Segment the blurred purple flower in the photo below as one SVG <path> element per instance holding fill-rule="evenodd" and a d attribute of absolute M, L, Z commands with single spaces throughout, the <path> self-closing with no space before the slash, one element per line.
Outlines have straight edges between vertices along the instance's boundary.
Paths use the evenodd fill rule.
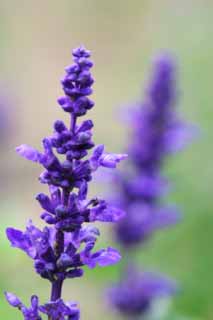
<path fill-rule="evenodd" d="M 174 281 L 162 275 L 149 272 L 139 272 L 135 267 L 129 267 L 124 274 L 123 280 L 111 287 L 108 293 L 108 297 L 111 302 L 122 315 L 129 316 L 138 316 L 146 313 L 150 309 L 151 305 L 155 299 L 172 295 L 176 293 L 177 287 Z"/>
<path fill-rule="evenodd" d="M 180 216 L 178 211 L 174 208 L 169 207 L 155 208 L 155 206 L 148 205 L 141 202 L 134 202 L 128 208 L 128 213 L 115 227 L 117 239 L 120 242 L 122 242 L 122 245 L 127 247 L 131 246 L 136 245 L 141 242 L 142 243 L 148 239 L 159 229 L 166 228 L 176 223 L 180 220 Z"/>
<path fill-rule="evenodd" d="M 116 203 L 126 212 L 126 216 L 115 227 L 116 238 L 126 246 L 136 245 L 142 242 L 157 229 L 175 224 L 179 219 L 177 210 L 174 214 L 174 208 L 171 208 L 171 213 L 168 206 L 164 208 L 158 204 L 163 195 L 169 191 L 168 183 L 165 178 L 161 176 L 162 168 L 166 158 L 169 154 L 180 150 L 180 145 L 184 145 L 190 134 L 191 127 L 180 120 L 176 112 L 175 103 L 176 92 L 175 87 L 174 62 L 168 55 L 162 55 L 155 62 L 153 74 L 144 103 L 138 103 L 134 110 L 129 110 L 129 117 L 132 130 L 130 142 L 128 146 L 128 157 L 130 169 L 126 169 L 115 177 L 116 186 L 118 186 L 118 191 L 113 200 Z M 162 223 L 152 224 L 156 219 L 159 220 L 158 212 L 161 212 L 161 216 Z M 149 219 L 145 219 L 145 211 L 148 212 Z M 162 212 L 166 212 L 166 215 L 162 215 Z"/>
<path fill-rule="evenodd" d="M 1 146 L 5 146 L 12 137 L 14 133 L 15 122 L 16 120 L 15 110 L 11 110 L 13 109 L 11 108 L 14 104 L 14 102 L 9 95 L 8 91 L 5 86 L 5 85 L 1 83 L 1 91 L 0 112 L 0 142 Z"/>
<path fill-rule="evenodd" d="M 162 171 L 166 158 L 170 155 L 182 149 L 192 138 L 192 127 L 182 121 L 177 114 L 175 104 L 176 100 L 175 73 L 174 63 L 170 56 L 163 55 L 156 60 L 151 81 L 147 90 L 145 100 L 134 105 L 134 108 L 128 110 L 128 123 L 131 130 L 129 143 L 127 147 L 128 157 L 128 166 L 122 171 L 113 175 L 113 180 L 116 191 L 112 195 L 111 203 L 119 207 L 127 213 L 114 227 L 115 238 L 122 247 L 126 260 L 131 260 L 127 263 L 132 263 L 133 255 L 128 256 L 131 250 L 137 251 L 137 247 L 144 243 L 159 230 L 172 226 L 180 220 L 180 216 L 179 212 L 175 207 L 162 204 L 162 197 L 169 192 L 170 187 L 168 181 L 162 175 Z M 125 316 L 139 316 L 148 311 L 151 305 L 152 301 L 162 295 L 169 295 L 175 293 L 175 287 L 173 282 L 163 277 L 150 273 L 141 273 L 133 268 L 130 268 L 121 275 L 121 281 L 110 290 L 110 299 L 112 306 Z"/>

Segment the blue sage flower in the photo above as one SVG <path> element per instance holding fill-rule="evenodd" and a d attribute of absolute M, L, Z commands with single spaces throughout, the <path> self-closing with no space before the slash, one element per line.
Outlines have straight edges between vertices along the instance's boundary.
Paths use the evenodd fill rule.
<path fill-rule="evenodd" d="M 142 243 L 158 229 L 168 227 L 176 223 L 180 219 L 180 215 L 176 207 L 161 204 L 163 196 L 169 192 L 169 185 L 167 179 L 162 176 L 162 168 L 168 155 L 178 151 L 187 143 L 191 137 L 191 128 L 180 119 L 176 112 L 175 103 L 176 92 L 175 87 L 174 65 L 172 59 L 167 56 L 160 56 L 155 62 L 153 74 L 145 99 L 143 103 L 139 102 L 129 112 L 129 124 L 132 129 L 130 142 L 127 148 L 128 152 L 129 168 L 114 177 L 118 191 L 114 197 L 113 202 L 126 211 L 126 215 L 115 227 L 115 232 L 117 240 L 125 246 L 131 247 Z"/>
<path fill-rule="evenodd" d="M 126 158 L 126 154 L 112 154 L 105 152 L 103 144 L 96 146 L 92 140 L 92 132 L 93 124 L 91 120 L 78 121 L 80 117 L 84 116 L 95 104 L 89 97 L 92 93 L 93 79 L 90 70 L 93 64 L 90 58 L 90 52 L 83 47 L 73 50 L 73 64 L 66 68 L 66 73 L 61 82 L 65 95 L 57 100 L 62 109 L 70 115 L 69 126 L 59 119 L 54 123 L 52 136 L 43 138 L 43 151 L 39 151 L 27 145 L 22 145 L 17 148 L 17 152 L 25 158 L 42 165 L 44 169 L 39 178 L 40 182 L 48 185 L 50 194 L 39 193 L 36 198 L 42 209 L 41 217 L 47 225 L 42 229 L 37 228 L 30 220 L 24 232 L 13 228 L 7 228 L 7 236 L 12 246 L 21 249 L 34 261 L 35 270 L 41 277 L 49 280 L 52 286 L 51 297 L 50 301 L 40 307 L 36 296 L 32 296 L 32 303 L 30 308 L 26 308 L 18 298 L 12 294 L 6 292 L 6 298 L 11 305 L 21 310 L 26 320 L 41 320 L 40 312 L 47 315 L 49 320 L 57 320 L 61 319 L 72 320 L 79 319 L 79 311 L 75 303 L 64 303 L 61 297 L 62 286 L 65 279 L 82 277 L 85 265 L 91 268 L 98 266 L 103 267 L 117 263 L 121 257 L 118 251 L 110 247 L 105 249 L 95 250 L 95 244 L 100 234 L 98 229 L 89 223 L 97 221 L 106 222 L 116 222 L 125 215 L 123 211 L 96 197 L 88 199 L 88 184 L 92 180 L 93 174 L 99 167 L 115 168 L 120 161 Z M 90 149 L 94 150 L 89 154 Z"/>
<path fill-rule="evenodd" d="M 176 111 L 175 104 L 177 95 L 175 85 L 175 70 L 173 60 L 165 55 L 158 58 L 155 63 L 152 77 L 144 101 L 136 103 L 128 112 L 128 123 L 131 129 L 129 144 L 127 148 L 129 164 L 123 171 L 112 176 L 116 190 L 110 202 L 117 205 L 127 213 L 114 227 L 115 236 L 122 249 L 127 262 L 135 267 L 125 268 L 120 281 L 109 290 L 109 296 L 111 303 L 122 315 L 130 318 L 142 316 L 149 311 L 153 300 L 164 295 L 168 296 L 176 292 L 176 287 L 172 281 L 161 275 L 147 272 L 139 272 L 133 260 L 133 253 L 137 254 L 138 248 L 154 235 L 158 230 L 172 226 L 180 220 L 180 214 L 176 207 L 164 204 L 162 200 L 169 190 L 169 183 L 162 173 L 163 166 L 167 157 L 182 149 L 192 137 L 191 127 L 179 118 Z"/>

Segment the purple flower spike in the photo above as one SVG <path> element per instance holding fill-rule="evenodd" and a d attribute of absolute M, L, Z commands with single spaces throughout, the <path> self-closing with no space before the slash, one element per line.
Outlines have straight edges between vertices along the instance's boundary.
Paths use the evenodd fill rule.
<path fill-rule="evenodd" d="M 59 119 L 54 122 L 52 135 L 42 140 L 43 149 L 42 153 L 27 145 L 21 145 L 16 150 L 22 157 L 42 165 L 44 169 L 39 178 L 40 182 L 49 186 L 50 195 L 40 193 L 35 197 L 42 209 L 40 217 L 48 225 L 41 229 L 37 228 L 30 220 L 25 231 L 18 230 L 14 228 L 7 228 L 7 236 L 12 246 L 25 252 L 33 261 L 35 271 L 43 278 L 48 280 L 51 284 L 51 300 L 40 306 L 37 296 L 32 296 L 30 308 L 26 307 L 15 295 L 6 292 L 6 298 L 9 304 L 21 311 L 25 320 L 42 320 L 42 313 L 50 320 L 80 320 L 80 312 L 76 304 L 72 302 L 65 303 L 62 299 L 62 288 L 65 280 L 83 276 L 85 267 L 93 268 L 97 266 L 103 267 L 117 263 L 121 257 L 118 251 L 112 248 L 95 250 L 95 245 L 100 233 L 98 229 L 90 224 L 95 221 L 115 223 L 124 216 L 124 211 L 110 205 L 105 201 L 97 197 L 89 198 L 89 184 L 93 177 L 94 172 L 101 167 L 116 168 L 118 163 L 126 158 L 127 155 L 104 153 L 104 145 L 95 146 L 92 137 L 93 122 L 89 120 L 80 121 L 81 117 L 85 115 L 95 104 L 89 97 L 92 93 L 93 78 L 90 70 L 93 64 L 90 58 L 90 52 L 81 46 L 73 51 L 73 63 L 65 69 L 66 73 L 61 82 L 64 93 L 64 96 L 58 99 L 59 106 L 70 115 L 68 125 Z"/>
<path fill-rule="evenodd" d="M 147 239 L 155 230 L 172 225 L 179 221 L 179 214 L 175 212 L 173 208 L 160 206 L 158 202 L 163 195 L 169 191 L 168 184 L 165 178 L 161 177 L 161 171 L 165 160 L 168 155 L 185 143 L 186 132 L 189 132 L 189 126 L 180 120 L 176 112 L 175 105 L 176 92 L 175 85 L 175 71 L 173 59 L 167 55 L 163 55 L 156 59 L 151 80 L 144 103 L 138 103 L 129 116 L 132 127 L 131 138 L 128 148 L 128 155 L 129 167 L 122 172 L 116 178 L 115 183 L 118 187 L 117 198 L 112 201 L 119 204 L 126 213 L 125 217 L 119 221 L 115 228 L 116 238 L 125 246 L 137 245 Z"/>
<path fill-rule="evenodd" d="M 131 127 L 130 140 L 127 147 L 128 155 L 128 166 L 118 174 L 113 175 L 115 191 L 112 196 L 111 203 L 120 206 L 121 210 L 125 211 L 125 215 L 114 226 L 115 239 L 120 243 L 127 261 L 132 262 L 132 255 L 130 251 L 137 253 L 137 248 L 146 243 L 158 231 L 172 226 L 180 221 L 181 215 L 175 207 L 162 204 L 163 196 L 170 191 L 170 184 L 162 175 L 164 164 L 167 157 L 182 149 L 192 138 L 191 126 L 187 125 L 179 118 L 175 107 L 176 97 L 174 60 L 164 54 L 155 61 L 152 77 L 143 102 L 135 103 L 133 109 L 128 111 L 128 123 Z M 111 303 L 123 316 L 136 317 L 143 317 L 144 313 L 148 312 L 154 299 L 163 295 L 168 296 L 175 293 L 174 285 L 170 280 L 154 274 L 144 273 L 128 269 L 121 277 L 121 281 L 110 290 Z M 102 161 L 102 165 L 110 166 L 111 156 L 104 158 L 102 154 L 96 157 Z"/>

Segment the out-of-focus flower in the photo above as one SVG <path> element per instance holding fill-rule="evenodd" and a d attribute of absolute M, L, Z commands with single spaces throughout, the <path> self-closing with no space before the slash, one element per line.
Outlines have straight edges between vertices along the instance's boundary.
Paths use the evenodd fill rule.
<path fill-rule="evenodd" d="M 108 296 L 111 302 L 122 315 L 131 316 L 138 316 L 147 312 L 150 308 L 154 300 L 162 297 L 166 297 L 172 295 L 176 293 L 177 289 L 176 283 L 172 280 L 160 274 L 153 273 L 149 272 L 140 272 L 134 267 L 129 267 L 125 272 L 125 277 L 118 283 L 111 287 L 108 293 Z"/>
<path fill-rule="evenodd" d="M 168 55 L 162 55 L 155 62 L 152 77 L 144 101 L 136 103 L 132 109 L 128 109 L 128 123 L 131 131 L 129 143 L 127 147 L 128 159 L 128 164 L 121 172 L 117 173 L 113 176 L 113 180 L 116 191 L 112 195 L 111 203 L 117 205 L 127 213 L 114 227 L 115 238 L 121 246 L 125 260 L 132 264 L 133 255 L 128 256 L 132 249 L 136 253 L 138 248 L 154 235 L 156 231 L 172 226 L 180 220 L 180 215 L 177 209 L 173 206 L 164 205 L 162 200 L 164 195 L 170 190 L 168 181 L 163 176 L 162 172 L 165 161 L 168 156 L 180 150 L 192 137 L 191 132 L 191 127 L 178 117 L 176 106 L 175 70 L 173 60 Z M 110 290 L 110 300 L 112 305 L 124 316 L 132 317 L 137 315 L 141 315 L 149 310 L 152 301 L 162 295 L 167 295 L 174 294 L 175 288 L 174 283 L 160 275 L 149 273 L 141 273 L 134 269 L 129 269 L 121 275 L 121 281 Z"/>
<path fill-rule="evenodd" d="M 116 175 L 115 180 L 118 191 L 115 195 L 113 200 L 126 212 L 125 218 L 121 219 L 115 227 L 116 238 L 122 244 L 126 246 L 136 245 L 141 243 L 157 230 L 175 224 L 180 218 L 177 210 L 171 207 L 166 206 L 165 208 L 159 203 L 164 194 L 169 191 L 168 183 L 161 173 L 165 158 L 171 153 L 178 150 L 181 143 L 180 136 L 184 145 L 185 141 L 185 133 L 190 131 L 189 126 L 179 119 L 175 106 L 175 99 L 176 95 L 174 73 L 174 65 L 172 59 L 165 55 L 159 57 L 155 62 L 153 74 L 144 103 L 138 103 L 129 116 L 130 122 L 129 122 L 132 129 L 130 142 L 127 148 L 128 154 L 129 167 L 125 168 L 123 171 Z"/>

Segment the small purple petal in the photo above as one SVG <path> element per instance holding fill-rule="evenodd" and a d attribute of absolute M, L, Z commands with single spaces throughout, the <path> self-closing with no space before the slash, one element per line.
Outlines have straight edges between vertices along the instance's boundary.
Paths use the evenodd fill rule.
<path fill-rule="evenodd" d="M 127 158 L 127 154 L 112 154 L 108 153 L 110 154 L 103 154 L 100 159 L 100 165 L 101 165 L 108 168 L 116 168 L 116 165 L 121 161 Z"/>
<path fill-rule="evenodd" d="M 37 199 L 43 209 L 53 214 L 54 214 L 54 208 L 51 201 L 48 196 L 42 193 L 38 194 L 36 197 L 36 201 Z"/>
<path fill-rule="evenodd" d="M 22 231 L 12 228 L 7 228 L 6 231 L 7 237 L 11 244 L 11 246 L 16 247 L 24 251 L 28 254 L 31 247 L 31 245 L 28 238 L 27 237 Z"/>
<path fill-rule="evenodd" d="M 116 222 L 123 218 L 125 216 L 125 212 L 122 210 L 118 208 L 111 206 L 107 206 L 106 209 L 102 210 L 95 210 L 95 208 L 92 208 L 90 211 L 90 221 L 94 221 L 111 222 Z"/>
<path fill-rule="evenodd" d="M 34 294 L 31 298 L 31 305 L 33 310 L 37 310 L 39 304 L 39 300 L 37 296 L 35 295 Z"/>
<path fill-rule="evenodd" d="M 7 292 L 5 292 L 5 296 L 9 304 L 14 307 L 21 307 L 22 305 L 22 303 L 17 296 L 11 293 Z"/>
<path fill-rule="evenodd" d="M 17 153 L 23 157 L 34 162 L 40 162 L 42 155 L 41 153 L 32 147 L 29 146 L 25 144 L 23 144 L 16 148 Z"/>
<path fill-rule="evenodd" d="M 103 153 L 104 149 L 104 145 L 99 145 L 94 148 L 93 153 L 90 159 L 90 165 L 93 171 L 97 170 L 97 169 L 99 166 L 100 159 Z"/>
<path fill-rule="evenodd" d="M 101 267 L 103 267 L 115 264 L 120 261 L 121 257 L 120 253 L 116 250 L 112 248 L 109 247 L 109 248 L 101 250 L 93 254 L 91 257 L 84 260 L 85 264 L 87 264 L 90 268 L 94 268 L 97 264 L 98 265 Z"/>
<path fill-rule="evenodd" d="M 116 250 L 110 247 L 105 250 L 103 250 L 99 257 L 96 258 L 96 263 L 100 266 L 102 267 L 115 264 L 120 261 L 121 257 L 120 253 Z"/>

